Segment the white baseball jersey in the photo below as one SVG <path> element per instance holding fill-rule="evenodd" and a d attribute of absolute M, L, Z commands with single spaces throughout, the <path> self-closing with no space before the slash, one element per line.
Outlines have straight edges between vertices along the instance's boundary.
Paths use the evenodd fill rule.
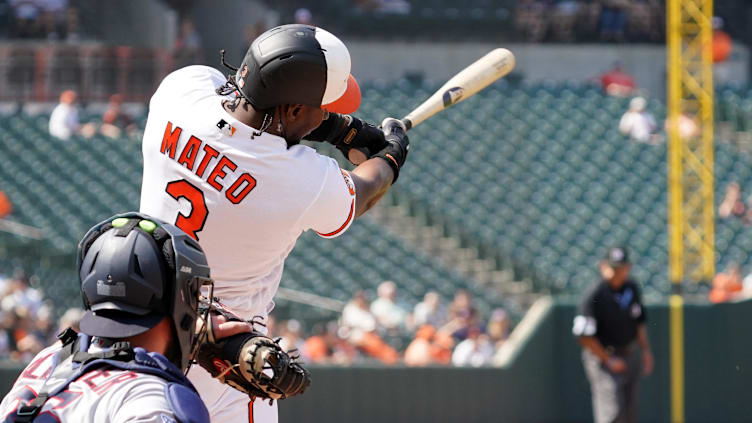
<path fill-rule="evenodd" d="M 226 77 L 215 69 L 204 66 L 190 66 L 171 73 L 162 82 L 152 98 L 143 141 L 144 170 L 140 211 L 173 223 L 199 241 L 207 257 L 215 284 L 215 293 L 232 311 L 245 318 L 267 314 L 273 306 L 272 299 L 280 282 L 284 262 L 302 231 L 313 229 L 323 237 L 334 237 L 344 232 L 355 217 L 355 190 L 349 173 L 340 169 L 336 161 L 304 145 L 288 146 L 283 138 L 258 131 L 236 120 L 222 107 L 222 100 L 231 98 L 217 95 L 215 90 L 226 82 Z"/>
<path fill-rule="evenodd" d="M 67 389 L 47 401 L 37 416 L 36 421 L 50 421 L 80 423 L 113 423 L 138 422 L 164 423 L 177 422 L 174 414 L 167 402 L 165 395 L 166 381 L 157 376 L 127 371 L 110 369 L 112 370 L 95 370 L 85 374 L 69 385 Z M 39 353 L 24 370 L 0 405 L 0 420 L 5 420 L 22 406 L 37 396 L 52 368 L 54 354 L 62 348 L 59 342 Z M 51 377 L 46 387 L 54 387 L 64 381 Z"/>

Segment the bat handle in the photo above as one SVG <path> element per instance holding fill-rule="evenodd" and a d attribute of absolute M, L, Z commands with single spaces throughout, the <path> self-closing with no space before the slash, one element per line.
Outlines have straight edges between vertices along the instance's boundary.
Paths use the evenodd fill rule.
<path fill-rule="evenodd" d="M 399 133 L 403 134 L 409 128 L 405 125 L 405 121 L 389 117 L 387 117 L 382 121 L 381 126 L 382 130 L 386 130 L 386 128 L 390 128 L 389 130 L 395 133 Z"/>
<path fill-rule="evenodd" d="M 413 127 L 412 122 L 409 118 L 404 118 L 401 120 L 405 127 L 405 130 L 409 130 Z"/>

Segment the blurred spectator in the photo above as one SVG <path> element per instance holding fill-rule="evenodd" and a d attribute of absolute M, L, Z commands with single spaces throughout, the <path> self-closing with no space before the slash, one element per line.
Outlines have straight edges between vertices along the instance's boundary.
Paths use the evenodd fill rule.
<path fill-rule="evenodd" d="M 10 200 L 4 191 L 0 191 L 0 219 L 4 218 L 10 214 L 13 210 L 12 204 Z"/>
<path fill-rule="evenodd" d="M 102 117 L 102 124 L 100 127 L 100 132 L 104 135 L 110 138 L 120 138 L 123 130 L 131 136 L 137 128 L 137 127 L 129 115 L 122 110 L 123 96 L 120 94 L 115 94 L 110 97 L 107 108 Z"/>
<path fill-rule="evenodd" d="M 661 12 L 664 6 L 656 0 L 632 0 L 629 5 L 628 10 L 628 20 L 627 24 L 628 30 L 628 34 L 627 38 L 631 41 L 646 42 L 656 42 L 661 41 L 663 28 L 661 24 L 663 16 Z"/>
<path fill-rule="evenodd" d="M 542 41 L 546 33 L 546 21 L 544 15 L 546 9 L 543 3 L 537 0 L 520 0 L 515 10 L 514 26 L 518 33 L 521 34 L 523 41 L 534 42 L 538 42 Z"/>
<path fill-rule="evenodd" d="M 90 124 L 80 125 L 77 103 L 77 93 L 72 90 L 64 90 L 60 96 L 60 103 L 54 108 L 49 120 L 49 131 L 51 135 L 60 139 L 67 140 L 72 136 L 78 134 L 88 138 L 94 134 L 95 130 L 94 126 Z"/>
<path fill-rule="evenodd" d="M 180 68 L 194 64 L 199 64 L 203 62 L 203 53 L 201 36 L 196 29 L 193 20 L 186 18 L 181 22 L 179 33 L 173 51 L 174 68 Z"/>
<path fill-rule="evenodd" d="M 42 304 L 42 294 L 38 289 L 31 288 L 29 278 L 23 271 L 16 271 L 12 278 L 8 279 L 5 284 L 0 302 L 0 306 L 3 311 L 10 311 L 14 309 L 22 308 L 35 316 Z"/>
<path fill-rule="evenodd" d="M 412 366 L 445 365 L 449 363 L 451 359 L 453 340 L 449 334 L 437 332 L 433 326 L 429 325 L 422 325 L 417 331 L 414 339 L 408 346 L 405 352 L 405 365 Z"/>
<path fill-rule="evenodd" d="M 355 3 L 357 7 L 364 11 L 375 11 L 384 13 L 405 14 L 409 14 L 411 9 L 411 4 L 405 0 L 356 0 Z"/>
<path fill-rule="evenodd" d="M 598 36 L 599 25 L 602 6 L 600 0 L 588 0 L 580 2 L 579 8 L 579 15 L 577 19 L 576 26 L 577 40 L 595 40 Z"/>
<path fill-rule="evenodd" d="M 741 297 L 744 298 L 752 298 L 752 273 L 748 273 L 744 278 L 742 282 L 743 289 L 742 290 Z"/>
<path fill-rule="evenodd" d="M 16 271 L 13 276 L 5 279 L 0 278 L 0 360 L 7 359 L 18 361 L 27 361 L 47 345 L 54 341 L 60 325 L 73 326 L 63 322 L 63 317 L 57 326 L 54 319 L 52 303 L 48 300 L 43 302 L 43 296 L 41 291 L 30 287 L 30 283 L 36 276 L 29 277 L 21 271 Z M 76 320 L 74 328 L 78 327 L 77 321 L 83 312 L 79 311 L 78 318 L 67 312 L 64 316 Z"/>
<path fill-rule="evenodd" d="M 67 309 L 59 319 L 57 324 L 58 326 L 55 333 L 59 333 L 68 328 L 71 328 L 78 332 L 80 329 L 79 325 L 80 321 L 84 314 L 84 310 L 80 308 L 75 307 Z"/>
<path fill-rule="evenodd" d="M 312 14 L 310 10 L 306 8 L 300 8 L 295 11 L 294 16 L 294 23 L 299 24 L 309 25 L 313 25 L 313 18 Z"/>
<path fill-rule="evenodd" d="M 554 0 L 553 11 L 551 17 L 551 26 L 552 38 L 557 41 L 574 41 L 574 28 L 580 7 L 580 2 L 573 0 Z"/>
<path fill-rule="evenodd" d="M 656 143 L 658 139 L 654 133 L 657 128 L 656 122 L 652 115 L 645 110 L 647 102 L 643 97 L 635 97 L 630 102 L 629 110 L 625 112 L 620 121 L 619 126 L 619 131 L 623 134 L 628 136 L 633 140 L 640 142 L 652 143 Z"/>
<path fill-rule="evenodd" d="M 712 284 L 712 288 L 709 294 L 709 300 L 713 303 L 719 303 L 734 300 L 740 298 L 743 290 L 742 280 L 739 265 L 736 263 L 730 263 L 725 272 L 718 273 L 714 278 Z"/>
<path fill-rule="evenodd" d="M 14 312 L 0 311 L 0 359 L 8 359 L 13 351 L 16 349 L 15 341 L 13 337 L 13 329 L 16 324 Z"/>
<path fill-rule="evenodd" d="M 472 299 L 469 293 L 464 290 L 459 290 L 455 295 L 455 297 L 449 308 L 449 322 L 441 328 L 442 331 L 449 331 L 456 340 L 464 340 L 468 335 L 471 329 L 478 327 L 478 313 L 472 303 Z"/>
<path fill-rule="evenodd" d="M 312 331 L 313 335 L 306 339 L 301 350 L 301 355 L 306 362 L 315 363 L 326 363 L 332 354 L 325 325 L 321 324 L 316 324 Z"/>
<path fill-rule="evenodd" d="M 81 41 L 84 37 L 80 23 L 80 17 L 78 9 L 70 7 L 66 10 L 64 16 L 65 22 L 64 35 L 64 39 L 71 42 Z"/>
<path fill-rule="evenodd" d="M 378 298 L 370 305 L 370 311 L 376 319 L 378 326 L 393 334 L 400 331 L 406 327 L 408 322 L 407 313 L 399 306 L 395 302 L 397 292 L 397 288 L 395 283 L 391 281 L 385 281 L 380 284 L 377 289 Z"/>
<path fill-rule="evenodd" d="M 723 30 L 724 22 L 722 18 L 718 17 L 713 17 L 712 20 L 713 31 L 712 40 L 712 48 L 713 62 L 718 63 L 726 61 L 730 55 L 732 50 L 732 38 Z"/>
<path fill-rule="evenodd" d="M 682 113 L 678 117 L 678 128 L 677 126 L 678 133 L 681 138 L 686 139 L 695 138 L 700 136 L 700 129 L 696 119 L 686 115 Z M 665 129 L 668 134 L 671 130 L 671 119 L 667 118 L 665 124 Z"/>
<path fill-rule="evenodd" d="M 281 339 L 279 344 L 285 351 L 296 350 L 301 351 L 303 348 L 304 342 L 301 336 L 302 327 L 299 321 L 294 319 L 290 319 L 283 325 L 283 329 L 280 335 Z"/>
<path fill-rule="evenodd" d="M 11 34 L 15 37 L 20 38 L 36 38 L 40 32 L 38 19 L 41 11 L 37 1 L 27 0 L 9 0 L 8 2 L 11 9 L 13 18 Z"/>
<path fill-rule="evenodd" d="M 630 5 L 630 0 L 604 0 L 601 12 L 601 41 L 624 41 L 624 32 L 627 21 L 627 11 Z"/>
<path fill-rule="evenodd" d="M 355 359 L 357 352 L 350 344 L 338 336 L 339 328 L 337 322 L 330 322 L 326 324 L 316 324 L 313 329 L 313 336 L 309 337 L 304 343 L 301 350 L 301 355 L 306 362 L 322 364 L 323 363 L 345 365 L 351 364 Z"/>
<path fill-rule="evenodd" d="M 348 339 L 350 343 L 357 347 L 367 354 L 387 364 L 393 364 L 397 361 L 399 354 L 376 334 L 376 318 L 371 314 L 369 305 L 364 293 L 362 291 L 355 294 L 353 298 L 343 309 L 341 320 L 341 325 L 343 328 L 343 335 Z"/>
<path fill-rule="evenodd" d="M 469 330 L 467 338 L 458 344 L 455 348 L 451 360 L 453 365 L 458 366 L 465 366 L 480 367 L 491 363 L 494 351 L 493 346 L 489 340 L 488 336 L 482 333 L 479 328 L 474 327 Z"/>
<path fill-rule="evenodd" d="M 725 196 L 718 209 L 718 216 L 721 218 L 727 218 L 732 216 L 740 218 L 743 218 L 748 215 L 747 207 L 742 200 L 741 188 L 738 182 L 732 181 L 727 187 Z"/>
<path fill-rule="evenodd" d="M 495 349 L 498 349 L 508 337 L 510 324 L 507 312 L 503 309 L 500 308 L 493 310 L 486 329 L 489 339 Z"/>
<path fill-rule="evenodd" d="M 74 36 L 78 31 L 78 14 L 76 9 L 69 7 L 69 0 L 9 0 L 9 4 L 12 11 L 13 19 L 11 23 L 11 36 L 19 38 L 32 38 L 53 40 L 78 39 Z"/>
<path fill-rule="evenodd" d="M 414 309 L 413 318 L 413 322 L 416 327 L 426 324 L 436 327 L 440 327 L 446 323 L 447 315 L 445 308 L 441 304 L 441 299 L 438 293 L 434 291 L 430 291 L 425 294 L 423 301 L 417 304 Z"/>
<path fill-rule="evenodd" d="M 612 68 L 601 75 L 600 79 L 603 90 L 609 95 L 623 97 L 630 95 L 635 90 L 636 84 L 633 77 L 627 73 L 623 71 L 621 62 L 616 61 Z"/>

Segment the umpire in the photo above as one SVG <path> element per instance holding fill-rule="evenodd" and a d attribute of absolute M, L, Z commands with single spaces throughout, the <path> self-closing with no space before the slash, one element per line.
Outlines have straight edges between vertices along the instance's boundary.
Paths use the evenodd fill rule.
<path fill-rule="evenodd" d="M 641 374 L 648 375 L 653 371 L 653 358 L 645 325 L 646 317 L 638 285 L 628 277 L 631 266 L 626 247 L 611 247 L 600 265 L 601 280 L 589 288 L 581 303 L 573 323 L 573 333 L 578 339 L 583 348 L 582 357 L 586 374 L 591 386 L 594 419 L 596 423 L 617 423 L 636 422 L 638 414 L 637 407 L 639 381 Z"/>

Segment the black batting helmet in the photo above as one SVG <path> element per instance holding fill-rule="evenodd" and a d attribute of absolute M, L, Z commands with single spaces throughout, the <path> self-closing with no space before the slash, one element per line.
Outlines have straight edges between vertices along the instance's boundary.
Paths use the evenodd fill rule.
<path fill-rule="evenodd" d="M 83 300 L 86 312 L 80 323 L 81 331 L 89 335 L 110 338 L 125 338 L 145 332 L 154 326 L 167 316 L 172 318 L 174 331 L 180 346 L 181 358 L 180 365 L 183 370 L 188 366 L 195 336 L 195 323 L 198 316 L 197 306 L 201 285 L 211 284 L 210 272 L 205 255 L 197 242 L 175 226 L 135 211 L 114 216 L 92 227 L 79 243 L 77 260 Z"/>
<path fill-rule="evenodd" d="M 359 86 L 350 73 L 351 63 L 349 52 L 343 42 L 329 32 L 313 26 L 297 24 L 277 26 L 265 32 L 253 41 L 235 75 L 229 78 L 240 94 L 258 110 L 267 110 L 274 107 L 287 104 L 302 104 L 340 113 L 353 113 L 360 104 L 361 96 Z"/>

